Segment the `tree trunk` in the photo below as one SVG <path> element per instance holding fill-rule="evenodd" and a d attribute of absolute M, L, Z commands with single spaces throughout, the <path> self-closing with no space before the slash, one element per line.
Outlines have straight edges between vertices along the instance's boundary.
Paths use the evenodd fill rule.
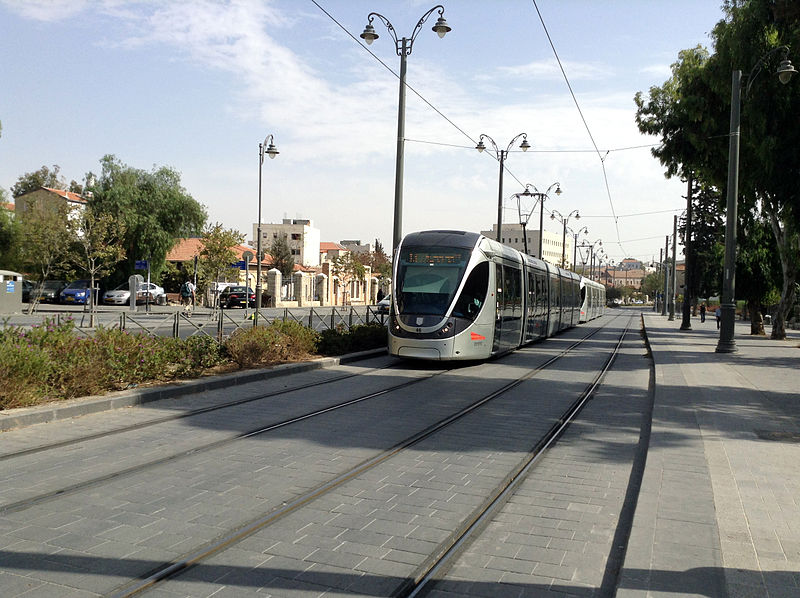
<path fill-rule="evenodd" d="M 771 338 L 775 340 L 786 340 L 786 319 L 793 305 L 795 296 L 795 284 L 798 272 L 797 256 L 800 252 L 800 234 L 794 231 L 792 227 L 780 222 L 774 211 L 767 209 L 770 225 L 776 240 L 781 264 L 783 282 L 782 287 L 781 297 L 773 323 Z"/>
<path fill-rule="evenodd" d="M 765 335 L 765 332 L 763 322 L 763 316 L 761 310 L 760 302 L 753 300 L 748 300 L 747 307 L 750 316 L 751 326 L 751 335 Z"/>

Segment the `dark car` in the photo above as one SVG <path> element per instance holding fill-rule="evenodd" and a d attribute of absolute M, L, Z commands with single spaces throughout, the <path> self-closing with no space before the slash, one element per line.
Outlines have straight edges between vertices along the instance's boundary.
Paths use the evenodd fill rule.
<path fill-rule="evenodd" d="M 58 303 L 60 298 L 61 291 L 67 286 L 67 282 L 62 280 L 47 280 L 42 283 L 36 285 L 30 296 L 31 300 L 36 299 L 41 302 L 54 303 Z"/>
<path fill-rule="evenodd" d="M 219 294 L 219 303 L 222 308 L 230 308 L 235 306 L 244 307 L 248 306 L 255 307 L 255 294 L 253 290 L 244 286 L 228 286 Z"/>
<path fill-rule="evenodd" d="M 60 299 L 61 303 L 70 304 L 85 304 L 89 302 L 90 294 L 91 281 L 87 279 L 80 279 L 72 282 L 63 289 L 60 294 Z"/>
<path fill-rule="evenodd" d="M 23 279 L 22 284 L 22 302 L 28 303 L 31 299 L 31 296 L 34 291 L 35 287 L 34 283 L 30 281 Z"/>

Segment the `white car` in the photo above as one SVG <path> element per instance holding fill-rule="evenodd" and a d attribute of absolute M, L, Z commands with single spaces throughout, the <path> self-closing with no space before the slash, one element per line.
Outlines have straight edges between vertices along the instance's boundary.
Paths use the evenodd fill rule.
<path fill-rule="evenodd" d="M 163 295 L 165 298 L 165 292 L 162 287 L 153 283 L 145 283 L 140 284 L 137 291 L 136 304 L 143 304 L 149 301 L 152 305 L 159 303 L 159 297 Z M 115 289 L 105 293 L 103 297 L 103 303 L 109 305 L 128 305 L 130 301 L 130 293 L 128 283 L 123 283 Z"/>

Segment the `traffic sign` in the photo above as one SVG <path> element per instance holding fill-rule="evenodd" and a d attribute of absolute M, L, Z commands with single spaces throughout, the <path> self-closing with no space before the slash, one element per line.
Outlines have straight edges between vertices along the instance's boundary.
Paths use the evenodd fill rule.
<path fill-rule="evenodd" d="M 135 269 L 140 270 L 147 270 L 148 268 L 148 261 L 146 260 L 136 260 L 135 263 Z"/>

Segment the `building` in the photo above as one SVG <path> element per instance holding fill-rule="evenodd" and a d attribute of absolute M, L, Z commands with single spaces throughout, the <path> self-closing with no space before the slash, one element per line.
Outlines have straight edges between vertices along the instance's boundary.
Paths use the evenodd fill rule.
<path fill-rule="evenodd" d="M 542 240 L 542 260 L 555 265 L 561 265 L 562 257 L 562 234 L 554 233 L 544 230 Z M 522 225 L 510 223 L 502 226 L 501 242 L 524 253 L 525 249 L 525 240 Z M 531 230 L 528 226 L 526 230 L 528 254 L 538 258 L 539 236 L 539 229 Z M 564 254 L 565 267 L 570 268 L 572 264 L 573 254 L 572 239 L 568 236 L 566 240 L 566 246 Z M 485 236 L 491 239 L 497 239 L 497 226 L 493 225 L 492 230 L 480 232 Z"/>
<path fill-rule="evenodd" d="M 69 214 L 76 216 L 83 212 L 87 204 L 87 200 L 82 196 L 76 193 L 60 189 L 41 187 L 40 188 L 23 194 L 15 198 L 14 210 L 16 217 L 23 219 L 29 204 L 36 202 L 41 202 L 45 205 L 58 205 L 58 203 L 65 203 L 71 209 Z"/>
<path fill-rule="evenodd" d="M 283 219 L 282 223 L 262 223 L 262 248 L 264 252 L 268 252 L 274 240 L 285 237 L 296 263 L 300 264 L 306 267 L 316 267 L 320 265 L 319 257 L 320 253 L 320 229 L 314 228 L 311 220 L 299 219 Z M 257 223 L 253 225 L 253 245 L 257 246 L 258 225 Z"/>
<path fill-rule="evenodd" d="M 372 245 L 368 243 L 362 243 L 361 240 L 343 240 L 339 242 L 339 244 L 355 254 L 370 254 L 373 250 Z"/>
<path fill-rule="evenodd" d="M 639 268 L 605 267 L 601 273 L 601 279 L 607 286 L 620 287 L 629 287 L 638 290 L 641 288 L 643 281 L 647 274 L 646 270 Z"/>

